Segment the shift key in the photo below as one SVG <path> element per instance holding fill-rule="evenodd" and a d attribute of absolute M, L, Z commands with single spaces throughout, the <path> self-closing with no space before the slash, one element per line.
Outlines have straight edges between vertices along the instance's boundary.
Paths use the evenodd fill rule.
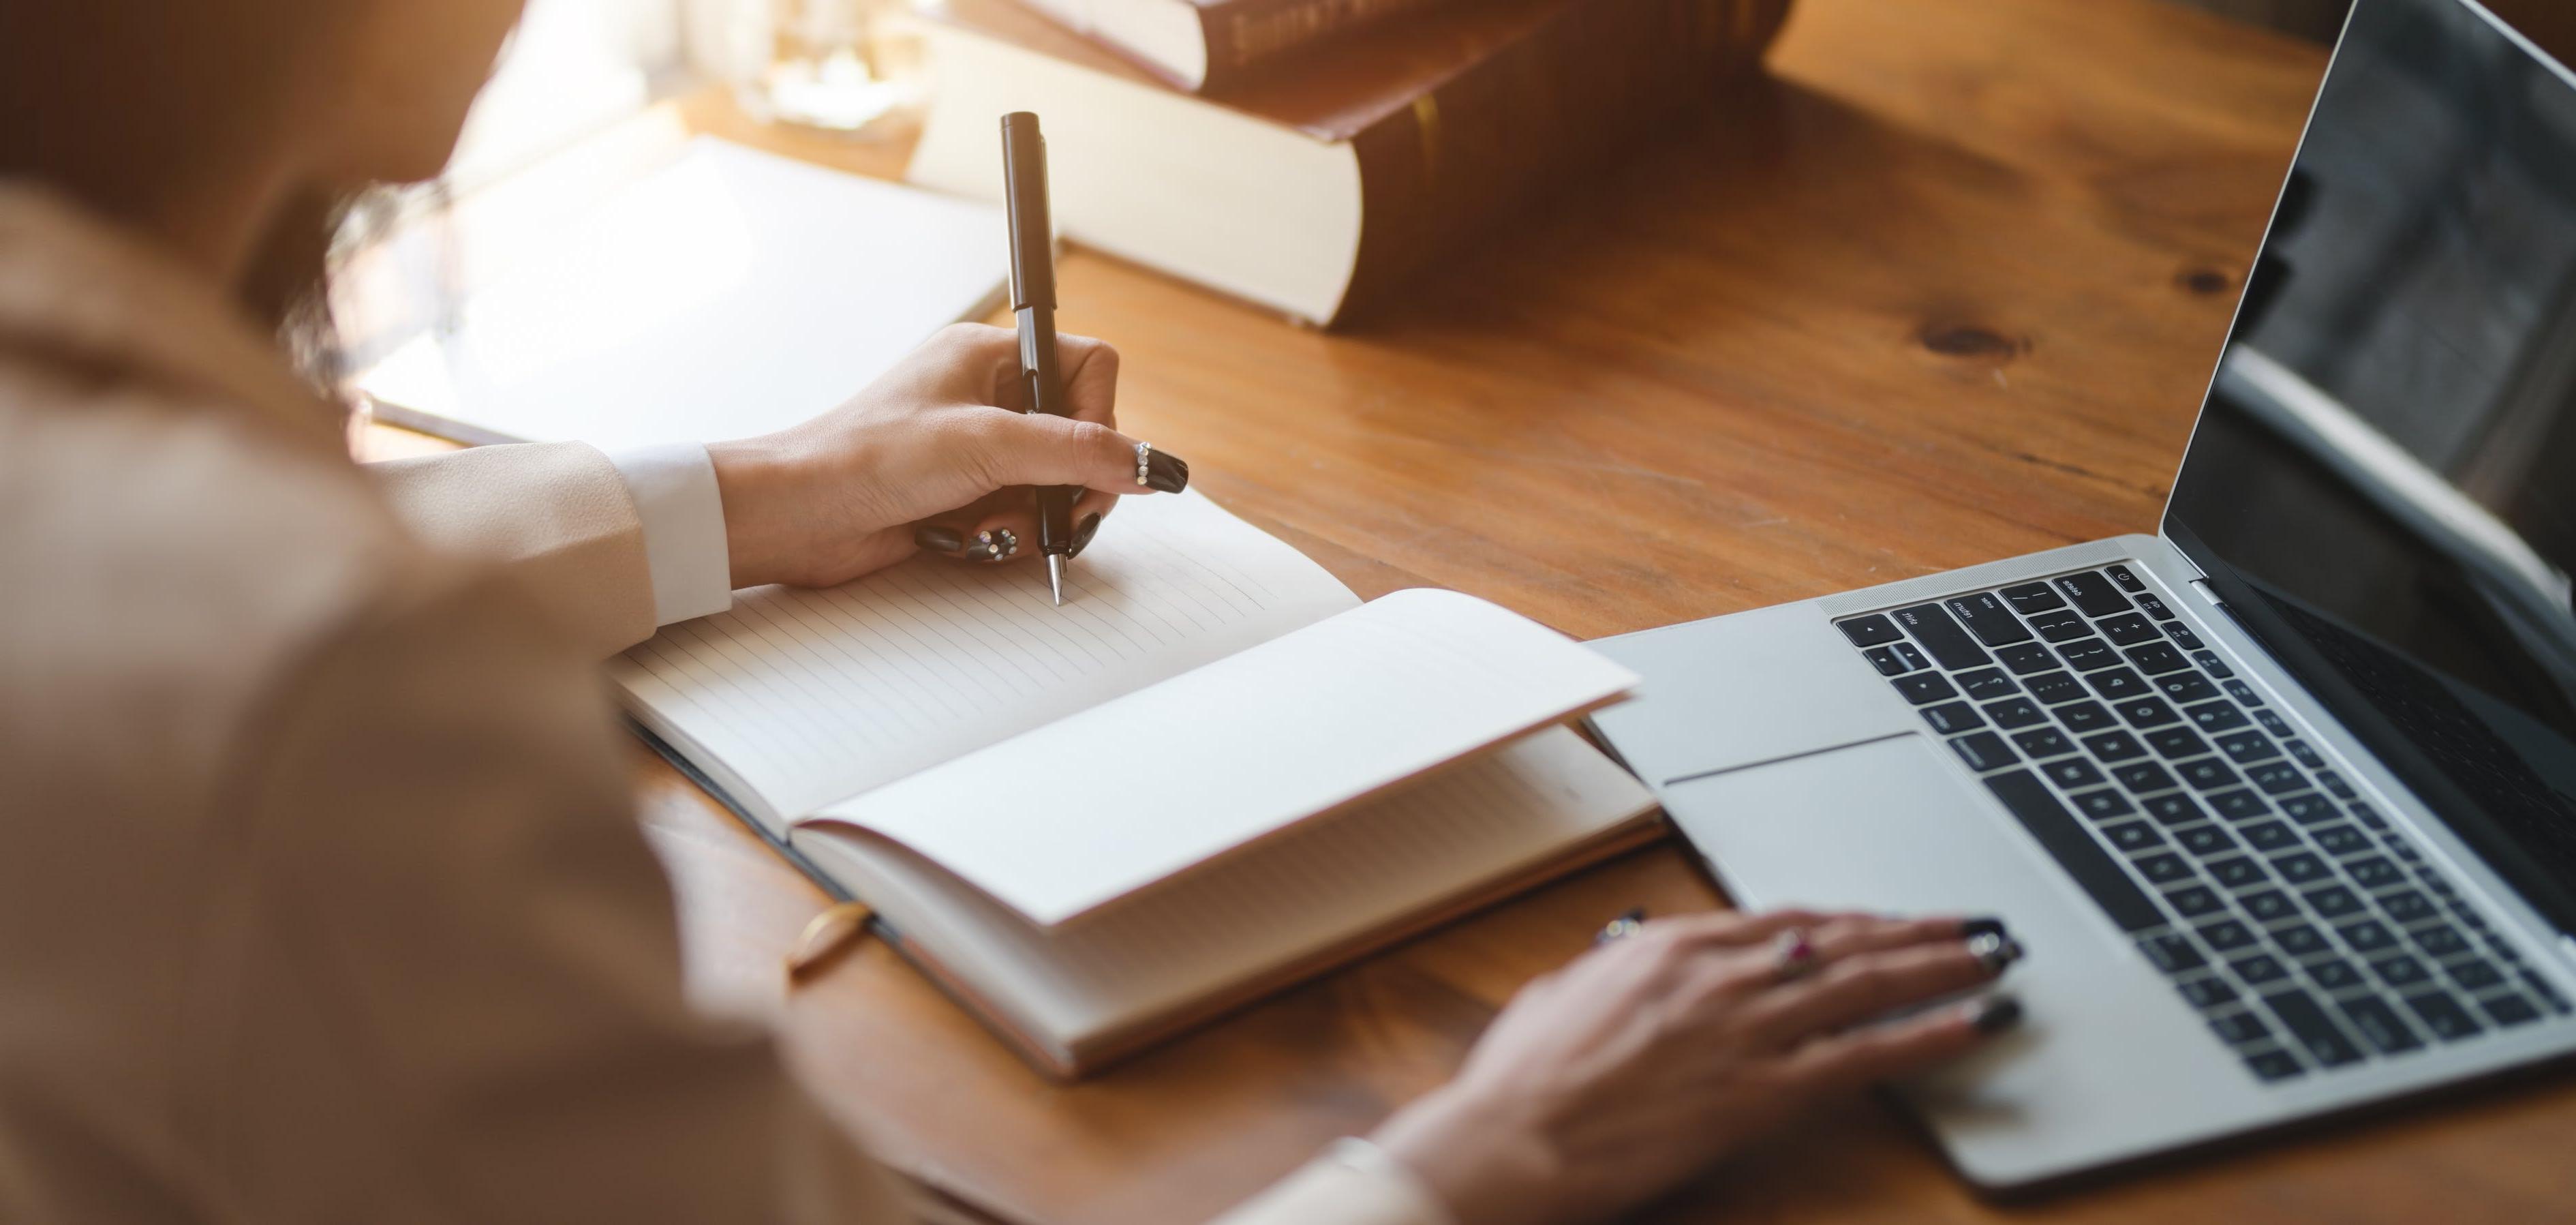
<path fill-rule="evenodd" d="M 2034 636 L 2006 608 L 2003 602 L 1993 593 L 1979 593 L 1973 595 L 1946 600 L 1946 605 L 1974 636 L 1990 648 L 2029 640 Z"/>
<path fill-rule="evenodd" d="M 1991 661 L 1989 655 L 1958 623 L 1942 604 L 1930 603 L 1897 610 L 1892 616 L 1945 668 L 1955 670 L 1981 666 Z"/>

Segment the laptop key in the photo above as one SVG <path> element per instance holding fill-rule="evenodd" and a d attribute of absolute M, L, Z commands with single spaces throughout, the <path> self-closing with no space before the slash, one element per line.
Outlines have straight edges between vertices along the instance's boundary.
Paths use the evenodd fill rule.
<path fill-rule="evenodd" d="M 2177 933 L 2165 933 L 2141 939 L 2138 943 L 2139 948 L 2157 968 L 2169 975 L 2177 975 L 2200 968 L 2208 963 L 2187 936 Z"/>
<path fill-rule="evenodd" d="M 2139 872 L 2150 881 L 2159 885 L 2171 885 L 2194 880 L 2193 868 L 2182 856 L 2166 852 L 2141 857 L 2133 861 Z"/>
<path fill-rule="evenodd" d="M 2332 945 L 2321 932 L 2311 925 L 2300 923 L 2274 929 L 2272 935 L 2275 942 L 2283 951 L 2295 958 L 2303 960 L 2332 954 Z"/>
<path fill-rule="evenodd" d="M 2538 1018 L 2540 1012 L 2528 1000 L 2516 995 L 2506 995 L 2483 999 L 2479 1001 L 2485 1012 L 2497 1025 L 2508 1027 L 2524 1024 Z"/>
<path fill-rule="evenodd" d="M 2346 945 L 2356 951 L 2366 954 L 2390 947 L 2396 940 L 2394 934 L 2376 919 L 2365 918 L 2340 926 L 2337 930 Z"/>
<path fill-rule="evenodd" d="M 2180 825 L 2202 820 L 2207 815 L 2188 794 L 2176 793 L 2152 796 L 2142 802 L 2144 808 L 2152 816 L 2166 825 Z"/>
<path fill-rule="evenodd" d="M 2199 652 L 2204 650 L 2204 644 L 2193 631 L 2178 621 L 2169 621 L 2162 624 L 2165 634 L 2186 651 Z"/>
<path fill-rule="evenodd" d="M 2009 730 L 2028 727 L 2047 722 L 2047 714 L 2028 698 L 2015 696 L 2001 701 L 1987 703 L 1984 708 L 1987 717 L 1998 726 Z"/>
<path fill-rule="evenodd" d="M 2282 761 L 2271 761 L 2249 767 L 2245 772 L 2248 779 L 2267 794 L 2278 795 L 2304 790 L 2307 785 L 2304 775 L 2292 764 Z"/>
<path fill-rule="evenodd" d="M 2054 670 L 2025 678 L 2023 684 L 2029 694 L 2042 702 L 2053 706 L 2089 696 L 2089 691 L 2071 674 L 2063 670 Z"/>
<path fill-rule="evenodd" d="M 1959 673 L 1954 679 L 1962 691 L 1972 699 L 1985 700 L 2019 693 L 2019 686 L 2002 669 L 1989 667 Z"/>
<path fill-rule="evenodd" d="M 2278 851 L 2300 846 L 2300 840 L 2295 831 L 2285 823 L 2274 819 L 2245 824 L 2240 831 L 2245 840 L 2258 850 L 2266 852 Z"/>
<path fill-rule="evenodd" d="M 2288 894 L 2276 889 L 2263 889 L 2258 891 L 2244 893 L 2236 899 L 2249 916 L 2262 923 L 2270 923 L 2296 917 L 2298 913 L 2297 907 Z"/>
<path fill-rule="evenodd" d="M 2310 836 L 2321 849 L 2334 856 L 2341 857 L 2362 853 L 2371 849 L 2373 842 L 2353 825 L 2339 823 L 2311 830 Z M 2289 802 L 2285 801 L 2282 808 L 2289 810 Z"/>
<path fill-rule="evenodd" d="M 2011 738 L 2024 754 L 2036 759 L 2058 756 L 2074 751 L 2074 745 L 2063 733 L 2052 727 L 2046 727 L 2015 733 Z"/>
<path fill-rule="evenodd" d="M 2121 663 L 2121 657 L 2106 643 L 2098 638 L 2086 638 L 2077 641 L 2061 644 L 2057 648 L 2058 655 L 2071 668 L 2081 672 L 2110 667 Z"/>
<path fill-rule="evenodd" d="M 2271 861 L 2274 869 L 2284 881 L 2294 886 L 2308 884 L 2331 877 L 2331 870 L 2324 860 L 2312 853 L 2301 851 L 2276 857 Z"/>
<path fill-rule="evenodd" d="M 2104 781 L 2103 775 L 2091 761 L 2080 757 L 2044 763 L 2040 770 L 2060 787 L 2069 790 L 2093 786 Z"/>
<path fill-rule="evenodd" d="M 2266 953 L 2257 952 L 2228 962 L 2230 969 L 2241 982 L 2257 987 L 2286 978 L 2289 972 L 2287 967 L 2277 959 Z"/>
<path fill-rule="evenodd" d="M 2108 710 L 2097 702 L 2088 700 L 2064 704 L 2055 708 L 2054 712 L 2058 719 L 2068 730 L 2081 734 L 2116 726 L 2116 722 Z"/>
<path fill-rule="evenodd" d="M 2074 818 L 2040 779 L 2025 769 L 1985 776 L 1986 785 L 2034 838 L 2114 922 L 2127 931 L 2138 932 L 2162 925 L 2165 920 L 2160 908 Z M 2170 857 L 2186 877 L 2191 869 L 2177 857 Z"/>
<path fill-rule="evenodd" d="M 2156 682 L 2158 689 L 2167 697 L 2176 703 L 2187 704 L 2219 699 L 2220 695 L 2216 687 L 2196 672 L 2184 672 L 2160 676 Z"/>
<path fill-rule="evenodd" d="M 2199 926 L 2195 929 L 2202 942 L 2209 948 L 2222 954 L 2254 944 L 2257 939 L 2255 932 L 2239 921 L 2232 919 L 2219 919 Z"/>
<path fill-rule="evenodd" d="M 2221 682 L 2225 691 L 2240 704 L 2249 707 L 2261 706 L 2263 700 L 2252 688 L 2240 679 L 2229 679 Z"/>
<path fill-rule="evenodd" d="M 2153 677 L 2191 668 L 2190 663 L 2181 653 L 2159 638 L 2148 645 L 2140 646 L 2124 651 L 2124 656 L 2143 673 Z"/>
<path fill-rule="evenodd" d="M 1837 628 L 1857 647 L 1870 647 L 1892 642 L 1904 637 L 1902 633 L 1885 615 L 1872 614 L 1836 622 Z"/>
<path fill-rule="evenodd" d="M 1920 712 L 1928 723 L 1937 731 L 1946 735 L 1975 729 L 1984 725 L 1983 718 L 1972 704 L 1964 701 L 1957 701 L 1924 708 Z"/>
<path fill-rule="evenodd" d="M 2371 963 L 2373 970 L 2382 981 L 2395 988 L 2408 988 L 2426 982 L 2430 975 L 2423 963 L 2408 955 L 2400 953 Z"/>
<path fill-rule="evenodd" d="M 2083 737 L 2081 741 L 2087 751 L 2103 762 L 2114 763 L 2145 756 L 2148 750 L 2126 731 L 2111 731 Z"/>
<path fill-rule="evenodd" d="M 2359 970 L 2349 961 L 2337 957 L 2307 963 L 2304 967 L 2310 979 L 2326 992 L 2337 993 L 2365 989 L 2367 984 Z"/>
<path fill-rule="evenodd" d="M 2201 731 L 2212 733 L 2247 726 L 2247 719 L 2234 705 L 2223 701 L 2211 701 L 2187 707 L 2184 712 Z"/>
<path fill-rule="evenodd" d="M 2115 709 L 2134 728 L 2148 729 L 2176 722 L 2179 717 L 2163 700 L 2152 696 L 2116 702 Z M 2097 674 L 2096 680 L 2114 673 Z M 2119 673 L 2126 673 L 2127 669 L 2119 669 Z"/>
<path fill-rule="evenodd" d="M 2151 760 L 2120 766 L 2113 770 L 2113 774 L 2123 786 L 2135 793 L 2144 794 L 2166 790 L 2178 786 L 2171 775 L 2160 765 Z"/>
<path fill-rule="evenodd" d="M 1953 598 L 1944 602 L 1956 619 L 1975 637 L 1989 647 L 2029 641 L 2033 635 L 2007 609 L 1995 593 L 1980 593 Z"/>
<path fill-rule="evenodd" d="M 2332 802 L 2317 794 L 2309 793 L 2282 798 L 2278 802 L 2281 810 L 2302 825 L 2314 825 L 2337 819 L 2341 815 Z"/>
<path fill-rule="evenodd" d="M 2165 845 L 2165 838 L 2153 825 L 2143 821 L 2130 821 L 2107 827 L 2104 831 L 2105 838 L 2122 851 L 2134 853 Z"/>
<path fill-rule="evenodd" d="M 2133 813 L 2135 809 L 2126 796 L 2116 790 L 2106 788 L 2082 793 L 2071 797 L 2078 809 L 2094 820 L 2101 821 Z"/>
<path fill-rule="evenodd" d="M 2440 1041 L 2457 1041 L 2483 1032 L 2484 1028 L 2458 1001 L 2445 992 L 2436 991 L 2404 997 L 2404 1003 L 2422 1023 L 2424 1028 Z"/>
<path fill-rule="evenodd" d="M 2463 989 L 2475 993 L 2494 989 L 2504 983 L 2504 976 L 2491 963 L 2481 960 L 2467 960 L 2446 965 L 2445 969 L 2450 979 Z"/>
<path fill-rule="evenodd" d="M 2357 794 L 2340 775 L 2332 771 L 2320 771 L 2317 775 L 2317 782 L 2330 794 L 2341 800 L 2350 801 L 2357 798 Z M 2362 815 L 2361 806 L 2355 805 L 2356 816 Z M 2371 818 L 2363 817 L 2364 825 L 2371 825 Z"/>
<path fill-rule="evenodd" d="M 2442 912 L 2438 905 L 2423 893 L 2412 888 L 2379 895 L 2380 906 L 2390 919 L 2402 926 L 2425 922 L 2439 917 Z"/>
<path fill-rule="evenodd" d="M 1891 682 L 1892 686 L 1911 703 L 1919 706 L 1927 703 L 1957 696 L 1957 690 L 1946 676 L 1935 671 L 1897 677 Z"/>
<path fill-rule="evenodd" d="M 2421 1048 L 2422 1043 L 2393 1008 L 2378 996 L 2362 996 L 2338 1001 L 2337 1006 L 2344 1016 L 2369 1044 L 2383 1054 L 2396 1054 Z"/>
<path fill-rule="evenodd" d="M 2344 885 L 2336 884 L 2306 891 L 2303 895 L 2309 907 L 2321 916 L 2330 919 L 2339 918 L 2359 912 L 2364 907 L 2359 897 Z"/>
<path fill-rule="evenodd" d="M 2240 997 L 2235 988 L 2222 977 L 2206 975 L 2178 981 L 2175 985 L 2178 991 L 2189 1004 L 2196 1008 L 2210 1010 L 2225 1008 L 2235 1003 Z"/>
<path fill-rule="evenodd" d="M 2275 1048 L 2248 1052 L 2243 1055 L 2244 1062 L 2257 1078 L 2268 1083 L 2293 1078 L 2303 1074 L 2305 1070 L 2296 1057 L 2285 1050 Z"/>
<path fill-rule="evenodd" d="M 2056 588 L 2082 612 L 2097 619 L 2129 611 L 2132 607 L 2130 601 L 2099 573 L 2081 572 L 2060 577 L 2053 581 Z"/>
<path fill-rule="evenodd" d="M 2167 727 L 2148 732 L 2145 737 L 2159 755 L 2169 760 L 2179 760 L 2208 752 L 2208 745 L 2197 733 L 2186 727 Z"/>
<path fill-rule="evenodd" d="M 2135 597 L 2135 603 L 2151 617 L 2159 621 L 2169 621 L 2175 619 L 2177 615 L 2158 597 L 2152 594 L 2140 594 Z"/>
<path fill-rule="evenodd" d="M 2016 675 L 2027 675 L 2056 668 L 2057 662 L 2053 654 L 2045 647 L 2033 642 L 2019 642 L 1998 647 L 1995 652 L 1997 658 Z"/>
<path fill-rule="evenodd" d="M 1913 670 L 1913 666 L 1892 646 L 1880 646 L 1865 650 L 1864 657 L 1882 676 L 1896 676 Z"/>
<path fill-rule="evenodd" d="M 2238 847 L 2235 840 L 2225 829 L 2209 824 L 2199 824 L 2177 831 L 2173 840 L 2195 856 L 2205 859 L 2235 851 Z"/>
<path fill-rule="evenodd" d="M 2232 890 L 2244 890 L 2269 881 L 2269 874 L 2253 859 L 2242 856 L 2214 861 L 2207 866 L 2212 876 L 2222 885 Z"/>
<path fill-rule="evenodd" d="M 1981 645 L 1963 629 L 1944 606 L 1938 603 L 1928 603 L 1897 610 L 1891 615 L 1942 667 L 1958 670 L 1982 666 L 1991 660 Z"/>
<path fill-rule="evenodd" d="M 1959 737 L 1950 741 L 1951 747 L 1972 770 L 1980 773 L 2006 767 L 2016 763 L 2018 758 L 2000 735 L 1989 730 Z"/>
<path fill-rule="evenodd" d="M 2360 1061 L 2365 1055 L 2351 1040 L 2345 1037 L 2316 999 L 2305 991 L 2292 989 L 2263 996 L 2264 1002 L 2311 1056 L 2327 1067 L 2340 1066 Z"/>
<path fill-rule="evenodd" d="M 2222 816 L 2232 821 L 2245 821 L 2266 815 L 2270 810 L 2268 805 L 2251 790 L 2234 789 L 2206 796 L 2211 807 Z"/>
<path fill-rule="evenodd" d="M 2121 590 L 2132 593 L 2145 592 L 2146 586 L 2127 565 L 2113 565 L 2107 568 L 2106 573 Z"/>
<path fill-rule="evenodd" d="M 2089 674 L 2084 679 L 2103 698 L 2114 701 L 2142 698 L 2162 704 L 2160 700 L 2151 698 L 2152 688 L 2134 670 L 2123 665 Z"/>
<path fill-rule="evenodd" d="M 2259 1017 L 2249 1011 L 2237 1010 L 2212 1016 L 2209 1021 L 2212 1030 L 2225 1042 L 2232 1046 L 2245 1046 L 2269 1041 L 2270 1027 Z"/>
<path fill-rule="evenodd" d="M 2311 769 L 2323 769 L 2325 761 L 2306 740 L 2293 738 L 2287 741 L 2285 746 L 2292 757 L 2302 765 Z"/>
<path fill-rule="evenodd" d="M 2177 643 L 2192 653 L 2192 658 L 2202 671 L 2213 677 L 2224 679 L 2235 675 L 2224 660 L 2215 653 L 2201 648 L 2196 641 L 2184 641 L 2177 635 Z"/>
<path fill-rule="evenodd" d="M 2242 765 L 2280 757 L 2280 751 L 2268 736 L 2257 730 L 2247 729 L 2214 737 L 2214 741 L 2230 760 Z"/>
<path fill-rule="evenodd" d="M 2409 935 L 2420 952 L 2437 960 L 2460 956 L 2469 952 L 2470 947 L 2465 937 L 2455 929 L 2447 926 L 2416 928 Z"/>
<path fill-rule="evenodd" d="M 2046 642 L 2059 643 L 2090 636 L 2092 632 L 2090 624 L 2070 609 L 2036 614 L 2029 616 L 2029 624 Z"/>
<path fill-rule="evenodd" d="M 2344 866 L 2355 882 L 2368 890 L 2376 890 L 2406 883 L 2407 875 L 2393 862 L 2381 856 L 2369 856 L 2345 861 Z"/>
<path fill-rule="evenodd" d="M 2126 647 L 2150 643 L 2162 644 L 2164 640 L 2160 631 L 2147 618 L 2135 613 L 2127 613 L 2101 620 L 2099 630 L 2116 645 Z"/>
<path fill-rule="evenodd" d="M 2067 607 L 2064 599 L 2045 582 L 2031 582 L 2002 589 L 2000 594 L 2016 611 L 2028 615 Z"/>
<path fill-rule="evenodd" d="M 2204 885 L 2197 884 L 2168 892 L 2166 899 L 2176 912 L 2186 918 L 2195 918 L 2225 909 L 2224 902 L 2216 892 Z"/>
<path fill-rule="evenodd" d="M 2210 791 L 2235 785 L 2239 780 L 2233 769 L 2215 757 L 2182 762 L 2174 767 L 2175 771 L 2185 782 L 2202 791 Z"/>

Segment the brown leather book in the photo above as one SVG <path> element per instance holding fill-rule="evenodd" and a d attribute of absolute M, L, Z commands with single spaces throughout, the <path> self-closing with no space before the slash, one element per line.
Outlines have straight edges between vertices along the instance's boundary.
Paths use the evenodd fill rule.
<path fill-rule="evenodd" d="M 1490 222 L 1712 104 L 1725 80 L 1751 70 L 1784 21 L 1791 0 L 1502 0 L 1429 8 L 1214 97 L 1193 97 L 1010 0 L 949 0 L 930 26 L 934 97 L 910 177 L 936 189 L 999 199 L 998 115 L 1017 109 L 1038 112 L 1047 130 L 1057 220 L 1066 237 L 1321 325 L 1343 322 L 1392 295 L 1415 270 L 1475 239 Z"/>
<path fill-rule="evenodd" d="M 1186 92 L 1220 91 L 1239 84 L 1256 74 L 1333 40 L 1385 22 L 1441 0 L 1025 0 L 1029 4 L 1075 30 L 1103 42 Z"/>

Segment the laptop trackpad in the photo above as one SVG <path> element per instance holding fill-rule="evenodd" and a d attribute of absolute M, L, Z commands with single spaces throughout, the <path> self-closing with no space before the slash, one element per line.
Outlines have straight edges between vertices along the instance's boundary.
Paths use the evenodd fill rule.
<path fill-rule="evenodd" d="M 2150 1119 L 2162 1121 L 2246 1094 L 2247 1078 L 2216 1055 L 2220 1049 L 2106 917 L 1936 740 L 1908 733 L 1666 785 L 1661 791 L 1668 811 L 1743 906 L 1848 909 L 1900 915 L 1993 915 L 2003 918 L 2030 953 L 2006 984 L 2028 1005 L 2028 1024 L 1977 1056 L 1911 1088 L 1962 1169 L 1981 1182 L 2012 1183 Z"/>

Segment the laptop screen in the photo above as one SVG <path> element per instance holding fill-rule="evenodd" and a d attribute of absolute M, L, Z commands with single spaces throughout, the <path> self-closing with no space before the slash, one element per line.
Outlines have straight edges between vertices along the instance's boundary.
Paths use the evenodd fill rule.
<path fill-rule="evenodd" d="M 2576 568 L 2576 83 L 2460 0 L 2359 0 L 2311 118 L 2167 510 L 2166 535 L 2195 559 L 2234 615 L 2561 930 L 2576 930 L 2576 623 L 2568 577 Z"/>

